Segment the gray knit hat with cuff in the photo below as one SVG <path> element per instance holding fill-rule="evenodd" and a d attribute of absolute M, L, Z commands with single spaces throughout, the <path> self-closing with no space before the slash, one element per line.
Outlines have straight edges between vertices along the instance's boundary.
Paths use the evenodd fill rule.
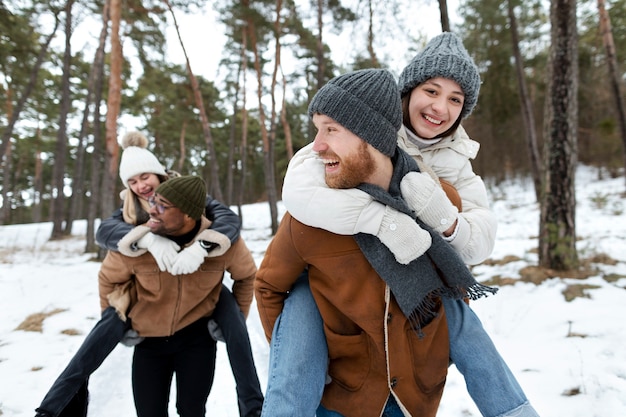
<path fill-rule="evenodd" d="M 316 93 L 309 105 L 308 112 L 311 117 L 317 113 L 325 115 L 331 118 L 385 155 L 393 156 L 397 145 L 397 133 L 402 124 L 401 102 L 394 77 L 389 71 L 382 69 L 366 69 L 352 72 L 338 76 L 332 79 Z"/>
<path fill-rule="evenodd" d="M 415 56 L 411 62 L 406 66 L 399 77 L 398 86 L 401 97 L 407 95 L 418 85 L 432 78 L 441 77 L 454 80 L 461 87 L 465 96 L 463 108 L 461 114 L 461 119 L 469 116 L 477 103 L 481 82 L 479 72 L 477 67 L 465 48 L 460 38 L 455 34 L 448 32 L 444 32 L 429 41 L 425 48 Z"/>

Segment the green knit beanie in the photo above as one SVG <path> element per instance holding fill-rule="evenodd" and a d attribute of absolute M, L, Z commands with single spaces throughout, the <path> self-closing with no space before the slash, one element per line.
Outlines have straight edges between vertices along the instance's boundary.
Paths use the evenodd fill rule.
<path fill-rule="evenodd" d="M 477 103 L 481 83 L 478 69 L 457 35 L 449 32 L 444 32 L 431 40 L 421 52 L 416 55 L 413 59 L 404 69 L 399 77 L 398 86 L 401 97 L 407 95 L 418 85 L 432 78 L 441 77 L 453 80 L 461 87 L 465 96 L 461 117 L 465 118 L 469 116 Z"/>
<path fill-rule="evenodd" d="M 199 177 L 195 176 L 182 176 L 170 179 L 161 183 L 155 192 L 170 202 L 184 213 L 188 215 L 195 220 L 199 220 L 204 212 L 207 194 L 205 182 Z"/>
<path fill-rule="evenodd" d="M 341 75 L 332 79 L 316 93 L 309 105 L 308 112 L 311 117 L 316 113 L 328 116 L 384 154 L 390 156 L 394 155 L 397 144 L 397 133 L 402 124 L 402 116 L 401 103 L 394 77 L 389 71 L 382 69 L 364 69 Z"/>

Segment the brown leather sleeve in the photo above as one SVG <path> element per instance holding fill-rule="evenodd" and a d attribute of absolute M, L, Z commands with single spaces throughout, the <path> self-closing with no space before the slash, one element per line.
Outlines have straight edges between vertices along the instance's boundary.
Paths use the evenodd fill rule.
<path fill-rule="evenodd" d="M 449 182 L 443 179 L 439 179 L 443 189 L 445 191 L 448 198 L 457 208 L 461 213 L 462 209 L 462 202 L 460 196 L 457 191 L 455 187 Z M 463 300 L 466 304 L 470 305 L 470 300 L 467 296 Z"/>
<path fill-rule="evenodd" d="M 448 198 L 452 203 L 452 204 L 456 206 L 459 212 L 463 211 L 462 210 L 462 203 L 461 198 L 456 189 L 451 183 L 443 179 L 439 179 L 440 183 Z"/>

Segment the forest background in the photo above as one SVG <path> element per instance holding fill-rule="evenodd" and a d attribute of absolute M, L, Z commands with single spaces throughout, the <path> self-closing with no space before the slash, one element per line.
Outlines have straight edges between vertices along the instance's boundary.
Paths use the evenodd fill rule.
<path fill-rule="evenodd" d="M 330 78 L 346 71 L 369 67 L 388 67 L 396 76 L 433 35 L 432 24 L 459 34 L 479 68 L 483 82 L 477 107 L 464 125 L 470 136 L 482 144 L 473 168 L 491 185 L 516 176 L 537 176 L 537 155 L 550 164 L 548 118 L 555 118 L 549 109 L 551 84 L 559 67 L 549 67 L 555 60 L 555 9 L 568 10 L 574 23 L 576 70 L 570 72 L 575 94 L 575 132 L 569 136 L 574 161 L 597 167 L 597 176 L 617 176 L 624 167 L 626 138 L 620 128 L 620 106 L 614 96 L 623 97 L 626 62 L 626 0 L 599 1 L 473 0 L 446 1 L 374 0 L 260 0 L 256 1 L 152 0 L 59 1 L 21 0 L 8 3 L 0 0 L 0 188 L 0 224 L 53 221 L 53 240 L 70 234 L 74 219 L 88 219 L 86 251 L 94 251 L 93 226 L 95 219 L 108 216 L 119 204 L 119 137 L 130 128 L 141 130 L 151 139 L 150 148 L 167 168 L 206 178 L 211 195 L 232 206 L 268 200 L 273 230 L 277 227 L 276 203 L 286 167 L 292 154 L 313 139 L 314 133 L 306 111 L 309 100 Z M 607 48 L 600 7 L 609 15 L 613 56 Z M 194 24 L 209 26 L 213 36 L 197 37 L 185 17 L 194 16 Z M 418 23 L 426 10 L 434 10 L 438 22 Z M 187 53 L 189 44 L 205 44 L 203 56 Z M 214 72 L 206 71 L 206 55 L 212 55 L 212 62 L 218 62 Z M 170 59 L 173 48 L 182 51 L 183 64 Z"/>

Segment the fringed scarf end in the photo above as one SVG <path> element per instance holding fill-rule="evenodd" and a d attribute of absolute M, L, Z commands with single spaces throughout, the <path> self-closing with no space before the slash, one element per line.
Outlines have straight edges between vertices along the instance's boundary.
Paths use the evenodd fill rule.
<path fill-rule="evenodd" d="M 471 300 L 476 300 L 482 297 L 487 297 L 488 295 L 492 295 L 497 294 L 498 288 L 491 287 L 480 283 L 476 283 L 467 289 L 466 293 L 468 298 Z"/>

